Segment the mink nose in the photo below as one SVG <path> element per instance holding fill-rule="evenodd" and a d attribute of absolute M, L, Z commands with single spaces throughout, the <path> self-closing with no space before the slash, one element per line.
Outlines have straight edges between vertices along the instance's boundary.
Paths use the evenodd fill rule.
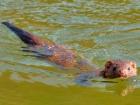
<path fill-rule="evenodd" d="M 122 77 L 127 77 L 126 72 L 123 70 L 119 70 L 119 75 Z"/>

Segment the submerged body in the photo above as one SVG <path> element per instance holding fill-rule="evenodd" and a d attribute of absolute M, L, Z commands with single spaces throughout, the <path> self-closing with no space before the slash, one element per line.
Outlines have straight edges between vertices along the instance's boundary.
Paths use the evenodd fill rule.
<path fill-rule="evenodd" d="M 126 78 L 138 75 L 137 74 L 136 63 L 131 61 L 123 60 L 113 60 L 107 61 L 106 65 L 105 63 L 105 68 L 100 70 L 97 70 L 94 65 L 90 63 L 86 60 L 79 56 L 75 51 L 67 49 L 64 47 L 53 42 L 49 40 L 45 40 L 33 35 L 32 34 L 21 29 L 8 22 L 3 22 L 2 24 L 6 25 L 9 29 L 13 31 L 22 41 L 28 45 L 28 51 L 36 53 L 40 56 L 52 62 L 65 68 L 75 68 L 79 70 L 81 72 L 79 77 L 84 76 L 88 77 L 101 76 L 105 78 L 119 78 L 117 77 Z"/>

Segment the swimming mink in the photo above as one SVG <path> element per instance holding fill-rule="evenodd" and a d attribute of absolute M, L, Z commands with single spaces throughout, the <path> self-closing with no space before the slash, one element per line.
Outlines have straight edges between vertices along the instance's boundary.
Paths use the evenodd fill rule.
<path fill-rule="evenodd" d="M 23 30 L 8 22 L 2 22 L 2 24 L 4 24 L 6 26 L 18 36 L 28 47 L 31 52 L 36 53 L 41 56 L 47 60 L 60 66 L 66 68 L 74 68 L 78 69 L 81 73 L 80 72 L 79 78 L 89 78 L 97 76 L 100 76 L 104 78 L 118 78 L 118 77 L 122 78 L 126 78 L 130 77 L 138 75 L 137 74 L 136 63 L 132 61 L 126 60 L 110 60 L 106 62 L 104 68 L 100 70 L 96 69 L 93 64 L 90 63 L 86 60 L 78 55 L 75 51 L 68 49 L 61 45 L 55 43 L 47 39 L 46 40 L 36 36 L 28 32 Z"/>

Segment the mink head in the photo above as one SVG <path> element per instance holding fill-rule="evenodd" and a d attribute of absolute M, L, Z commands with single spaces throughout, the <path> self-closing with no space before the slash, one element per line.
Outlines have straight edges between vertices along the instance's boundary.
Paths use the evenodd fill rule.
<path fill-rule="evenodd" d="M 109 60 L 111 61 L 107 61 L 106 65 L 105 63 L 104 76 L 106 78 L 119 78 L 119 77 L 124 79 L 127 78 L 134 76 L 138 75 L 137 74 L 137 72 L 136 63 L 132 61 L 120 60 Z"/>

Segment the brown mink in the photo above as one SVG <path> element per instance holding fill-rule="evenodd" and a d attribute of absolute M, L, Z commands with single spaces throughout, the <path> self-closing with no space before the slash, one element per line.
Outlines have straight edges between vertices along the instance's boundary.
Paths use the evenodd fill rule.
<path fill-rule="evenodd" d="M 40 38 L 30 33 L 19 28 L 8 22 L 2 22 L 2 24 L 6 25 L 9 29 L 15 33 L 22 41 L 28 45 L 28 50 L 32 52 L 36 53 L 47 60 L 61 66 L 65 68 L 75 68 L 79 70 L 80 72 L 80 74 L 78 76 L 79 80 L 81 78 L 91 78 L 96 76 L 100 76 L 104 78 L 118 78 L 118 77 L 122 78 L 126 78 L 134 76 L 138 75 L 137 74 L 136 63 L 132 61 L 124 60 L 111 60 L 106 62 L 104 69 L 99 70 L 95 68 L 93 64 L 90 63 L 86 60 L 78 55 L 75 51 L 68 49 L 67 49 L 61 45 L 59 45 L 51 41 L 46 39 L 46 40 Z"/>

